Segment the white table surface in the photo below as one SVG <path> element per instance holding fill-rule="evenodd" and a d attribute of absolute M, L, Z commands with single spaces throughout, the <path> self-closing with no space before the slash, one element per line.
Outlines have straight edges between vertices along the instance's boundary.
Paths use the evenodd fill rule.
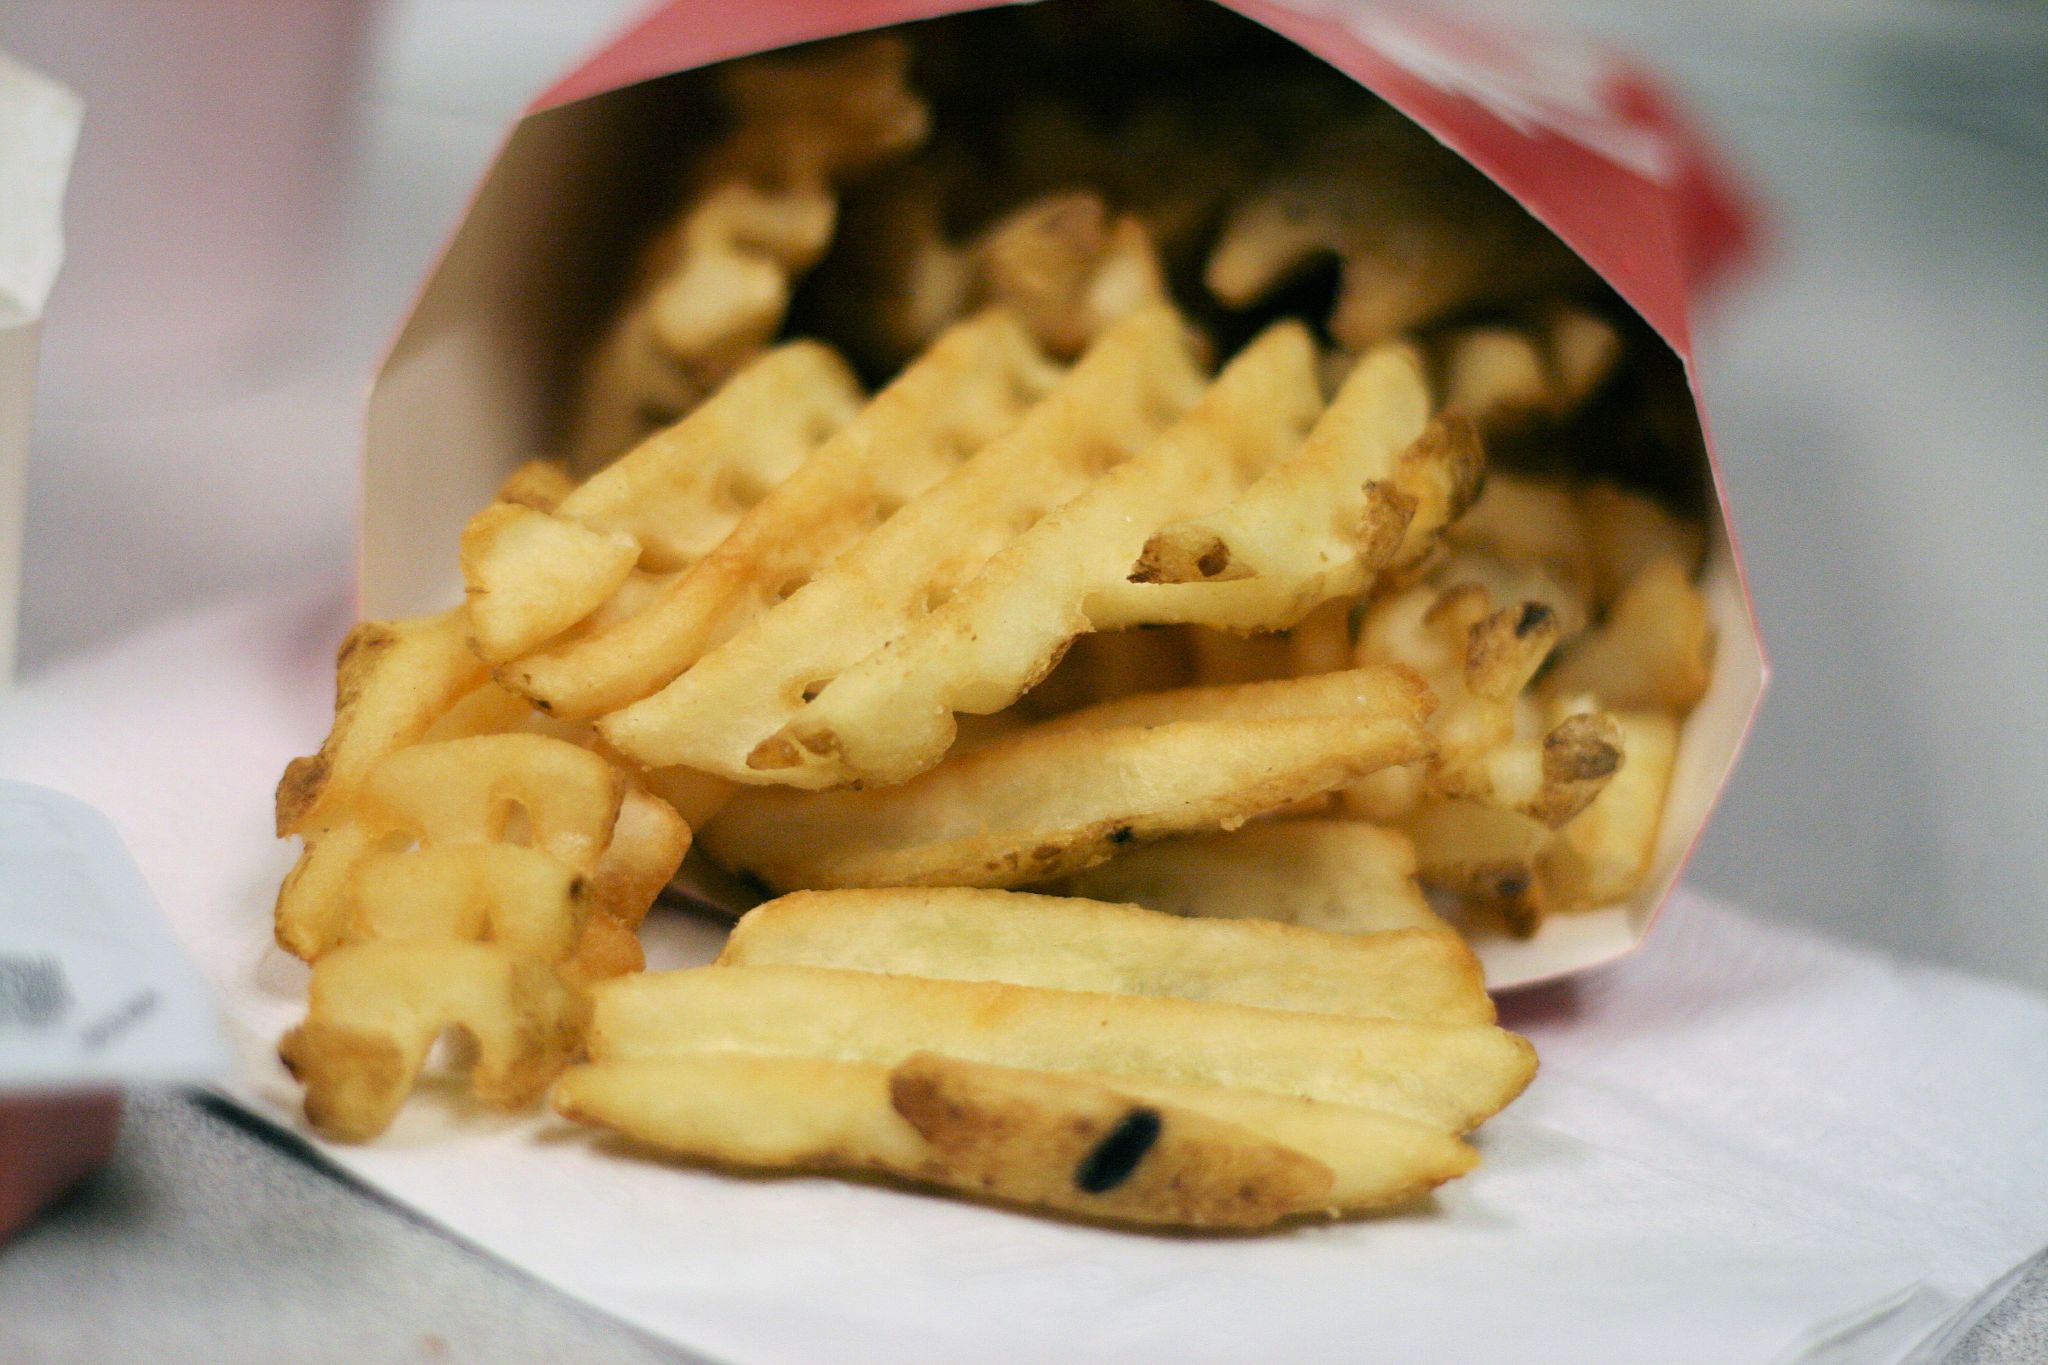
<path fill-rule="evenodd" d="M 2048 19 L 2036 8 L 1716 5 L 1686 16 L 1588 0 L 1556 7 L 1633 44 L 1671 71 L 1773 208 L 1773 251 L 1765 268 L 1703 322 L 1701 350 L 1713 417 L 1777 675 L 1750 752 L 1688 877 L 1756 913 L 2048 989 L 2048 916 L 2037 906 L 2048 858 L 2038 834 L 2048 752 L 2040 682 L 2048 635 L 2037 587 L 2048 578 Z M 369 364 L 511 111 L 587 41 L 634 7 L 615 0 L 403 0 L 385 16 L 338 287 L 311 349 L 276 384 L 234 403 L 155 422 L 145 453 L 134 430 L 43 429 L 32 473 L 23 646 L 32 673 L 205 596 L 290 575 L 347 576 L 357 403 Z M 213 1108 L 159 1096 L 136 1105 L 112 1170 L 0 1257 L 0 1360 L 651 1361 L 676 1355 L 495 1265 L 334 1180 Z M 1952 1360 L 2026 1360 L 2010 1317 L 1986 1324 Z"/>

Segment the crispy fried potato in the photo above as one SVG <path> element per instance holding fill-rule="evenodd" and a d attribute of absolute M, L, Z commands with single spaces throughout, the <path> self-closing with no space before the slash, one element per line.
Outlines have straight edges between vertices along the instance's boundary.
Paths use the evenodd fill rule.
<path fill-rule="evenodd" d="M 594 1061 L 652 1059 L 706 1051 L 768 1052 L 895 1065 L 916 1052 L 930 1050 L 968 1061 L 1144 1080 L 1213 1085 L 1375 1108 L 1453 1132 L 1466 1131 L 1510 1101 L 1534 1075 L 1533 1053 L 1526 1042 L 1493 1026 L 1356 1018 L 1207 1002 L 1054 990 L 985 982 L 958 982 L 808 967 L 715 967 L 620 977 L 597 986 L 588 1046 Z"/>
<path fill-rule="evenodd" d="M 1012 431 L 988 444 L 842 553 L 788 598 L 709 654 L 654 697 L 603 719 L 599 729 L 622 751 L 649 765 L 683 764 L 741 781 L 824 787 L 843 780 L 846 771 L 809 732 L 778 740 L 778 731 L 804 710 L 813 692 L 917 623 L 1038 517 L 1131 457 L 1199 393 L 1201 380 L 1185 325 L 1170 308 L 1140 312 L 1114 327 Z"/>
<path fill-rule="evenodd" d="M 1466 415 L 1488 433 L 1511 432 L 1536 422 L 1559 422 L 1581 407 L 1616 369 L 1623 354 L 1623 342 L 1610 322 L 1574 306 L 1557 306 L 1533 327 L 1485 326 L 1455 329 L 1438 338 L 1434 349 L 1442 408 Z"/>
<path fill-rule="evenodd" d="M 472 644 L 483 658 L 499 665 L 538 648 L 603 607 L 636 567 L 653 574 L 684 571 L 724 538 L 752 506 L 857 414 L 862 394 L 846 366 L 828 347 L 797 341 L 771 351 L 749 364 L 685 419 L 655 433 L 544 510 L 502 498 L 472 520 L 462 539 L 462 563 Z"/>
<path fill-rule="evenodd" d="M 1000 313 L 986 313 L 952 328 L 842 429 L 750 508 L 721 542 L 689 569 L 656 585 L 646 601 L 581 637 L 529 655 L 498 671 L 501 679 L 553 714 L 580 719 L 607 713 L 659 691 L 715 645 L 796 591 L 838 555 L 1019 421 L 1052 387 L 1060 375 L 1014 320 Z M 620 742 L 619 747 L 652 767 L 666 765 Z"/>
<path fill-rule="evenodd" d="M 494 497 L 494 503 L 508 503 L 545 512 L 551 511 L 576 488 L 576 481 L 563 464 L 553 460 L 531 460 L 521 465 L 505 478 Z"/>
<path fill-rule="evenodd" d="M 1559 241 L 1486 178 L 1398 113 L 1384 109 L 1365 119 L 1325 121 L 1302 140 L 1299 154 L 1233 207 L 1205 265 L 1205 284 L 1229 308 L 1249 307 L 1331 255 L 1340 263 L 1339 294 L 1328 326 L 1340 344 L 1359 351 L 1452 313 L 1483 303 L 1532 297 L 1586 271 Z"/>
<path fill-rule="evenodd" d="M 1686 712 L 1703 696 L 1711 678 L 1713 635 L 1705 600 L 1677 560 L 1662 557 L 1638 574 L 1616 601 L 1606 621 L 1582 637 L 1545 677 L 1544 689 L 1553 696 L 1590 692 L 1610 707 Z"/>
<path fill-rule="evenodd" d="M 1538 874 L 1537 859 L 1552 841 L 1553 832 L 1539 821 L 1513 811 L 1466 800 L 1426 799 L 1409 818 L 1405 829 L 1414 842 L 1420 873 L 1425 881 L 1463 895 L 1484 908 L 1496 911 L 1513 934 L 1532 936 L 1555 904 L 1551 890 Z"/>
<path fill-rule="evenodd" d="M 1092 866 L 1129 844 L 1171 835 L 1234 827 L 1253 816 L 1345 784 L 1383 765 L 1413 761 L 1429 750 L 1422 725 L 1427 692 L 1406 674 L 1366 672 L 1276 684 L 1257 702 L 1218 698 L 1199 689 L 1107 704 L 1161 719 L 1099 727 L 1083 711 L 964 752 L 901 787 L 807 794 L 763 787 L 739 794 L 701 834 L 712 856 L 779 889 L 901 885 L 1015 886 Z M 1193 719 L 1164 719 L 1180 704 Z"/>
<path fill-rule="evenodd" d="M 1135 906 L 999 891 L 937 888 L 802 892 L 756 907 L 739 922 L 718 961 L 722 965 L 807 965 L 925 977 L 1191 999 L 1346 1015 L 1489 1023 L 1495 1018 L 1476 960 L 1453 934 L 1412 929 L 1352 938 L 1246 918 L 1189 923 Z"/>
<path fill-rule="evenodd" d="M 1423 386 L 1412 360 L 1393 352 L 1368 364 L 1302 440 L 1301 431 L 1319 407 L 1308 344 L 1298 329 L 1274 329 L 1232 363 L 1200 403 L 1155 446 L 1034 526 L 989 562 L 985 570 L 899 639 L 830 682 L 785 730 L 792 747 L 828 778 L 900 781 L 935 762 L 952 741 L 954 712 L 987 713 L 1004 707 L 1049 671 L 1067 641 L 1113 617 L 1116 626 L 1188 619 L 1245 628 L 1290 626 L 1322 600 L 1357 590 L 1396 548 L 1416 502 L 1388 481 L 1330 520 L 1319 509 L 1309 520 L 1322 529 L 1305 555 L 1252 555 L 1247 577 L 1195 584 L 1127 583 L 1134 560 L 1142 578 L 1147 531 L 1191 507 L 1226 502 L 1225 525 L 1269 531 L 1320 500 L 1342 451 L 1372 446 L 1392 465 L 1421 432 Z M 1435 450 L 1418 459 L 1417 490 L 1434 480 L 1452 454 Z M 1435 506 L 1454 506 L 1456 494 L 1440 490 Z"/>
<path fill-rule="evenodd" d="M 589 877 L 559 859 L 534 849 L 505 844 L 469 844 L 367 855 L 354 869 L 352 880 L 354 914 L 345 932 L 345 941 L 440 943 L 490 941 L 514 953 L 553 963 L 568 958 L 575 949 L 592 909 Z"/>
<path fill-rule="evenodd" d="M 1533 598 L 1495 611 L 1485 588 L 1467 580 L 1440 593 L 1428 583 L 1381 599 L 1362 618 L 1357 653 L 1361 660 L 1400 663 L 1419 672 L 1442 703 L 1430 722 L 1438 747 L 1421 781 L 1408 778 L 1373 780 L 1347 797 L 1347 805 L 1374 818 L 1401 820 L 1425 793 L 1475 800 L 1560 826 L 1590 802 L 1622 762 L 1621 736 L 1613 720 L 1588 705 L 1555 706 L 1544 731 L 1542 713 L 1522 695 L 1561 637 L 1557 613 Z"/>
<path fill-rule="evenodd" d="M 279 838 L 312 830 L 347 799 L 379 760 L 420 738 L 455 702 L 485 679 L 484 667 L 468 648 L 462 612 L 452 611 L 424 618 L 359 624 L 345 639 L 339 651 L 334 726 L 317 754 L 289 762 L 276 793 L 276 827 Z"/>
<path fill-rule="evenodd" d="M 629 534 L 596 532 L 573 521 L 515 503 L 499 502 L 472 519 L 463 533 L 460 551 L 470 637 L 477 654 L 489 663 L 500 663 L 554 637 L 599 608 L 625 580 L 640 558 L 640 547 Z"/>
<path fill-rule="evenodd" d="M 705 1051 L 652 1061 L 607 1062 L 574 1068 L 555 1087 L 555 1104 L 564 1114 L 687 1159 L 766 1169 L 876 1171 L 994 1198 L 1101 1218 L 1158 1225 L 1252 1228 L 1297 1213 L 1364 1210 L 1403 1202 L 1470 1169 L 1477 1158 L 1463 1142 L 1426 1126 L 1370 1110 L 1220 1089 L 1030 1072 L 917 1053 L 897 1065 Z M 1149 1123 L 1142 1119 L 1102 1156 L 1095 1155 L 1140 1105 L 1159 1116 L 1158 1131 L 1132 1158 Z M 1130 1174 L 1113 1184 L 1108 1177 L 1128 1159 Z M 1075 1145 L 1075 1121 L 1094 1142 Z M 1206 1138 L 1221 1129 L 1220 1152 Z M 1198 1137 L 1185 1147 L 1183 1125 Z"/>
<path fill-rule="evenodd" d="M 1381 562 L 1407 563 L 1428 547 L 1445 524 L 1459 516 L 1477 493 L 1483 457 L 1470 427 L 1451 421 L 1424 437 L 1429 417 L 1428 392 L 1418 356 L 1408 347 L 1376 348 L 1354 367 L 1314 431 L 1296 454 L 1268 470 L 1219 512 L 1162 527 L 1147 541 L 1132 577 L 1146 583 L 1194 583 L 1262 577 L 1309 581 L 1326 576 L 1339 594 L 1363 589 Z M 1392 534 L 1395 544 L 1374 551 L 1373 540 Z"/>
<path fill-rule="evenodd" d="M 1167 302 L 1168 295 L 1158 257 L 1145 226 L 1135 216 L 1112 217 L 1100 195 L 1087 191 L 1048 196 L 1025 205 L 989 227 L 971 251 L 980 301 L 1013 311 L 1047 350 L 1064 358 L 1078 355 L 1114 322 L 1140 309 Z"/>
<path fill-rule="evenodd" d="M 502 844 L 515 815 L 524 823 L 530 846 L 581 873 L 593 868 L 609 842 L 625 792 L 625 777 L 602 757 L 558 739 L 525 734 L 476 736 L 418 745 L 391 753 L 366 773 L 344 819 L 326 829 L 308 832 L 304 853 L 280 890 L 276 908 L 276 940 L 288 950 L 311 961 L 339 941 L 350 920 L 354 871 L 364 856 L 388 840 L 432 846 Z"/>
<path fill-rule="evenodd" d="M 680 216 L 647 246 L 634 294 L 593 355 L 576 429 L 580 463 L 587 468 L 633 445 L 650 428 L 676 420 L 756 354 L 779 328 L 788 307 L 793 277 L 815 264 L 830 242 L 841 185 L 923 141 L 928 128 L 926 109 L 906 87 L 909 48 L 891 34 L 867 36 L 734 62 L 716 69 L 714 80 L 733 117 L 730 132 L 696 165 Z"/>
<path fill-rule="evenodd" d="M 1192 1110 L 1152 1105 L 1075 1077 L 963 1062 L 922 1052 L 899 1063 L 889 1076 L 892 1105 L 928 1144 L 940 1169 L 959 1177 L 963 1188 L 1005 1195 L 1038 1206 L 1194 1226 L 1229 1227 L 1266 1225 L 1291 1212 L 1328 1207 L 1335 1174 L 1327 1166 L 1243 1127 Z"/>
<path fill-rule="evenodd" d="M 1671 559 L 1690 576 L 1697 572 L 1705 552 L 1705 529 L 1697 522 L 1681 518 L 1652 499 L 1608 482 L 1596 482 L 1580 488 L 1578 497 L 1584 526 L 1592 546 L 1595 597 L 1604 606 L 1610 606 L 1643 571 L 1660 559 Z"/>
<path fill-rule="evenodd" d="M 458 1028 L 475 1040 L 477 1055 L 471 1086 L 479 1099 L 497 1107 L 520 1108 L 537 1100 L 577 1049 L 584 1002 L 547 964 L 478 944 L 367 943 L 335 949 L 313 966 L 307 1019 L 280 1044 L 281 1059 L 306 1088 L 305 1114 L 316 1129 L 337 1140 L 363 1141 L 383 1132 L 417 1079 L 432 1043 L 448 1028 Z"/>
<path fill-rule="evenodd" d="M 1259 918 L 1338 933 L 1375 935 L 1404 930 L 1447 932 L 1450 926 L 1432 912 L 1417 886 L 1415 849 L 1402 833 L 1348 820 L 1305 819 L 1250 824 L 1231 833 L 1167 841 L 1132 850 L 1056 884 L 1061 893 L 1104 901 L 1126 901 L 1179 915 L 1218 918 Z"/>
<path fill-rule="evenodd" d="M 1570 909 L 1608 905 L 1634 894 L 1648 873 L 1676 754 L 1679 723 L 1671 717 L 1657 712 L 1623 711 L 1616 717 L 1625 736 L 1628 755 L 1626 766 L 1587 808 L 1563 828 L 1539 856 L 1538 867 L 1556 905 Z"/>
<path fill-rule="evenodd" d="M 1173 391 L 1178 407 L 1195 404 L 1143 453 L 1058 491 L 1072 498 L 1022 527 L 969 579 L 895 638 L 833 677 L 768 746 L 768 753 L 786 759 L 772 775 L 789 785 L 824 786 L 859 778 L 898 782 L 936 763 L 954 739 L 953 711 L 997 712 L 1049 672 L 1068 640 L 1089 628 L 1084 604 L 1091 590 L 1125 578 L 1149 528 L 1180 509 L 1227 496 L 1248 474 L 1276 460 L 1304 437 L 1320 406 L 1312 369 L 1312 345 L 1303 329 L 1286 326 L 1254 342 L 1195 403 L 1199 380 L 1189 365 L 1177 370 L 1186 382 Z M 1019 470 L 1022 496 L 1035 496 L 1037 480 Z"/>
<path fill-rule="evenodd" d="M 750 510 L 822 445 L 857 418 L 864 395 L 843 361 L 828 346 L 797 340 L 775 348 L 746 366 L 687 418 L 656 433 L 566 495 L 556 509 L 561 516 L 599 532 L 629 534 L 640 548 L 639 567 L 655 573 L 687 569 L 718 545 Z"/>
<path fill-rule="evenodd" d="M 1489 474 L 1479 497 L 1463 517 L 1446 531 L 1446 539 L 1455 547 L 1475 549 L 1511 565 L 1542 570 L 1583 600 L 1590 597 L 1594 578 L 1593 552 L 1573 489 L 1562 480 L 1495 471 Z"/>

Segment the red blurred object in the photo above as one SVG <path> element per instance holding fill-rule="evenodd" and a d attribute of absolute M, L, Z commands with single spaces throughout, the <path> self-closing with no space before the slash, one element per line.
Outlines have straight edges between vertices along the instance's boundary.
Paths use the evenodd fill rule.
<path fill-rule="evenodd" d="M 0 1242 L 5 1242 L 43 1208 L 106 1163 L 112 1152 L 120 1126 L 121 1098 L 117 1091 L 93 1091 L 60 1094 L 0 1097 Z"/>

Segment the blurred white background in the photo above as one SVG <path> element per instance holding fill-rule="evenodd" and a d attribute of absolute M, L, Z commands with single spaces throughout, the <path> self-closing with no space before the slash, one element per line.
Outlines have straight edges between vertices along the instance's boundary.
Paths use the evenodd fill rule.
<path fill-rule="evenodd" d="M 2048 863 L 2036 815 L 2048 791 L 2048 729 L 2039 699 L 2048 622 L 2037 593 L 2048 576 L 2048 459 L 2048 12 L 2035 5 L 1844 3 L 1638 6 L 1603 0 L 1500 7 L 1523 21 L 1574 23 L 1638 49 L 1671 74 L 1760 192 L 1772 221 L 1767 261 L 1706 314 L 1701 351 L 1713 414 L 1777 676 L 1749 754 L 1690 876 L 1699 884 L 1765 914 L 2048 987 L 2048 916 L 2038 908 Z M 577 53 L 641 7 L 626 0 L 395 0 L 384 7 L 311 1 L 264 9 L 318 14 L 330 58 L 359 33 L 367 57 L 363 98 L 336 106 L 328 122 L 355 135 L 325 240 L 301 243 L 313 290 L 286 293 L 269 340 L 224 372 L 165 388 L 132 359 L 111 365 L 83 326 L 101 275 L 175 231 L 229 230 L 247 209 L 211 180 L 201 154 L 148 182 L 180 208 L 99 213 L 96 181 L 137 155 L 178 156 L 207 140 L 174 128 L 148 152 L 87 117 L 74 256 L 51 304 L 44 407 L 31 476 L 22 665 L 31 673 L 154 617 L 217 594 L 349 571 L 360 397 L 376 355 L 511 114 Z M 82 32 L 69 5 L 0 11 L 0 40 L 93 92 L 120 75 L 112 39 L 55 43 L 52 31 Z M 92 0 L 94 10 L 154 7 Z"/>

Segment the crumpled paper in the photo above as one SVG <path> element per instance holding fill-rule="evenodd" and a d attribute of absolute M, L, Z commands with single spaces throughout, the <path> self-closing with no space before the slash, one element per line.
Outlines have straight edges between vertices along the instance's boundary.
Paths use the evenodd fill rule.
<path fill-rule="evenodd" d="M 490 1253 L 668 1340 L 727 1361 L 1286 1361 L 1591 1363 L 1903 1361 L 1941 1332 L 1961 1304 L 2048 1238 L 2048 1001 L 2020 990 L 1804 937 L 1683 894 L 1638 955 L 1598 974 L 1511 997 L 1504 1021 L 1536 1040 L 1544 1070 L 1526 1096 L 1478 1135 L 1484 1164 L 1421 1208 L 1258 1238 L 1148 1236 L 1043 1220 L 880 1186 L 809 1178 L 737 1179 L 640 1159 L 549 1117 L 472 1113 L 452 1088 L 415 1103 L 384 1141 L 356 1148 L 313 1144 L 326 1160 Z M 315 745 L 330 714 L 332 648 L 348 623 L 343 593 L 315 588 L 233 603 L 160 626 L 26 686 L 0 703 L 0 771 L 75 793 L 112 816 L 232 1021 L 239 1063 L 226 1093 L 265 1119 L 296 1129 L 295 1097 L 270 1048 L 298 1012 L 304 968 L 268 946 L 270 902 L 291 852 L 269 839 L 271 786 L 285 759 Z M 720 930 L 680 915 L 658 915 L 651 955 L 666 964 L 704 959 Z"/>

